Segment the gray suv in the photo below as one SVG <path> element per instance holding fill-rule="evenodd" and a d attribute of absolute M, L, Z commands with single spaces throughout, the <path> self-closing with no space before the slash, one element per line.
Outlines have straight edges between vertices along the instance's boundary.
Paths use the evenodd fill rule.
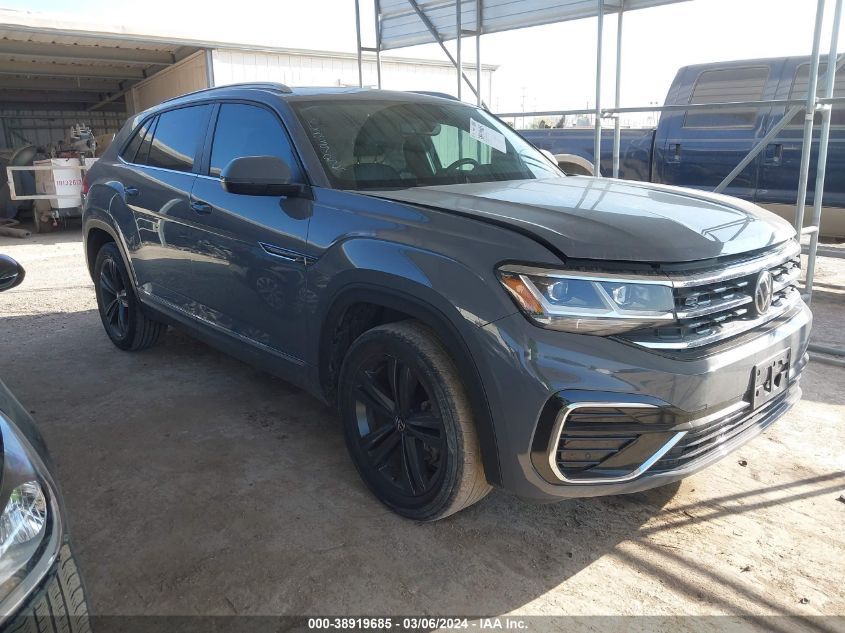
<path fill-rule="evenodd" d="M 419 520 L 439 519 L 479 501 L 494 485 L 537 500 L 633 492 L 672 482 L 705 467 L 767 428 L 797 401 L 812 318 L 797 289 L 801 252 L 791 225 L 748 202 L 692 190 L 564 174 L 539 151 L 488 112 L 437 95 L 338 88 L 291 88 L 278 84 L 243 84 L 205 90 L 166 102 L 131 118 L 85 179 L 85 250 L 104 328 L 115 345 L 127 351 L 150 347 L 171 324 L 337 404 L 351 456 L 364 482 L 381 501 L 404 516 Z"/>

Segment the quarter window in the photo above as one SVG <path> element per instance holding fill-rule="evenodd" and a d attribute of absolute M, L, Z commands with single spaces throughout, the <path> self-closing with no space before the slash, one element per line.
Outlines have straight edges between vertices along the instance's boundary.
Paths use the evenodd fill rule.
<path fill-rule="evenodd" d="M 151 137 L 151 131 L 154 117 L 150 117 L 141 125 L 137 129 L 134 135 L 121 154 L 121 156 L 126 162 L 135 163 L 138 150 L 146 136 Z"/>
<path fill-rule="evenodd" d="M 803 64 L 797 68 L 790 92 L 789 98 L 805 100 L 807 96 L 809 73 L 809 64 Z M 834 87 L 834 97 L 845 97 L 845 67 L 840 67 L 836 72 Z M 834 105 L 831 114 L 831 125 L 845 126 L 845 110 L 842 105 Z M 827 63 L 820 63 L 817 87 L 817 97 L 823 97 L 827 71 Z M 789 126 L 803 126 L 805 112 L 801 111 L 790 121 Z M 817 126 L 821 124 L 822 112 L 816 112 L 814 122 Z"/>
<path fill-rule="evenodd" d="M 158 116 L 150 124 L 149 129 L 144 136 L 143 141 L 142 141 L 134 158 L 134 163 L 143 165 L 147 163 L 150 149 L 157 126 Z"/>
<path fill-rule="evenodd" d="M 208 174 L 219 177 L 227 164 L 236 158 L 246 156 L 275 156 L 283 160 L 294 170 L 296 165 L 290 144 L 287 139 L 285 131 L 275 116 L 268 110 L 261 107 L 244 104 L 224 103 L 220 108 L 215 131 Z"/>
<path fill-rule="evenodd" d="M 167 111 L 159 115 L 146 165 L 180 171 L 190 172 L 193 168 L 196 155 L 206 131 L 210 105 L 201 105 Z"/>
<path fill-rule="evenodd" d="M 690 99 L 690 104 L 700 104 L 762 100 L 763 94 L 768 78 L 769 69 L 765 67 L 747 67 L 704 71 L 698 78 Z M 753 127 L 760 109 L 739 106 L 735 108 L 706 111 L 690 111 L 685 115 L 684 127 L 706 128 L 723 127 Z"/>

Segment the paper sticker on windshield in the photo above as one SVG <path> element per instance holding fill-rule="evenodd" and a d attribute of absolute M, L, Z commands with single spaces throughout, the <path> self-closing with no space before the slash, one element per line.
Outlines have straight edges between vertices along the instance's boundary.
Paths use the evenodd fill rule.
<path fill-rule="evenodd" d="M 503 153 L 506 153 L 506 144 L 504 135 L 497 131 L 471 118 L 470 121 L 470 136 L 474 139 L 491 147 Z"/>

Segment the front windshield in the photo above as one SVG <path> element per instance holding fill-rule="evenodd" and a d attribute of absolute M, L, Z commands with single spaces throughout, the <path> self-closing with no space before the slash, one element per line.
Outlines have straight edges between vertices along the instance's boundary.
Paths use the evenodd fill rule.
<path fill-rule="evenodd" d="M 295 102 L 291 104 L 303 124 L 333 186 L 342 189 L 376 189 L 558 177 L 564 176 L 548 159 L 509 128 L 482 110 L 458 103 L 409 102 L 377 100 L 359 101 L 314 100 Z"/>

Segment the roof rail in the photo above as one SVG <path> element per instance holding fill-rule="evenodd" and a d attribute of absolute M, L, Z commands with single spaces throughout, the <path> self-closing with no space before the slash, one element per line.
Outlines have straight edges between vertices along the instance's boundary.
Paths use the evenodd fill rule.
<path fill-rule="evenodd" d="M 165 100 L 160 103 L 167 103 L 184 97 L 227 88 L 265 89 L 279 92 L 289 94 L 293 92 L 291 88 L 284 84 L 273 82 L 246 82 L 242 83 L 228 84 L 203 89 L 180 95 Z"/>

